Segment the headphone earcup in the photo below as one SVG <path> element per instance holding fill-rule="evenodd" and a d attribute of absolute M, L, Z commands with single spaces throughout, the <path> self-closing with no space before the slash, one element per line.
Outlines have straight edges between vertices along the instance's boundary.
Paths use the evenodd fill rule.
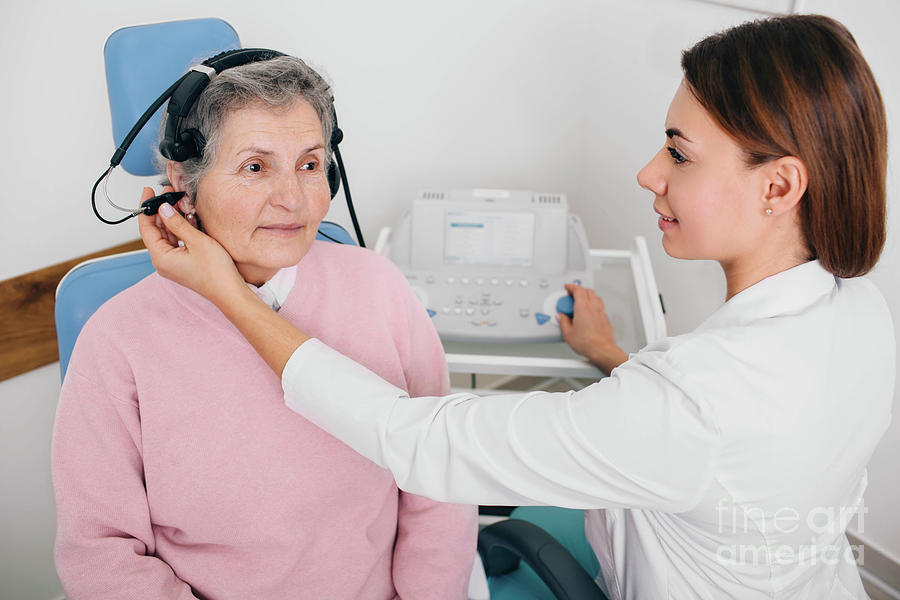
<path fill-rule="evenodd" d="M 185 150 L 186 156 L 183 160 L 190 158 L 202 156 L 206 143 L 205 137 L 197 128 L 190 128 L 181 133 L 181 143 Z"/>
<path fill-rule="evenodd" d="M 341 181 L 340 174 L 335 157 L 334 153 L 343 139 L 343 133 L 338 125 L 336 115 L 334 115 L 330 144 L 332 151 L 332 156 L 327 175 L 332 200 L 336 195 L 339 189 Z"/>
<path fill-rule="evenodd" d="M 160 144 L 160 152 L 164 157 L 177 162 L 183 162 L 190 158 L 201 155 L 206 142 L 205 138 L 199 130 L 192 128 L 180 134 L 177 140 L 168 139 L 168 135 Z"/>
<path fill-rule="evenodd" d="M 339 171 L 333 156 L 328 168 L 327 176 L 331 199 L 335 197 L 340 187 L 341 180 Z"/>
<path fill-rule="evenodd" d="M 205 145 L 205 137 L 196 128 L 191 128 L 181 133 L 178 141 L 174 144 L 171 159 L 177 162 L 183 162 L 191 158 L 200 156 Z"/>

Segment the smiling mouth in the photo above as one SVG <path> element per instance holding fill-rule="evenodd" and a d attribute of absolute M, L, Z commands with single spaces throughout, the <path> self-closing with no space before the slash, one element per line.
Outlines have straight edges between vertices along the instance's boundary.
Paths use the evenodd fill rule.
<path fill-rule="evenodd" d="M 671 223 L 677 223 L 678 219 L 674 217 L 669 216 L 663 213 L 658 209 L 657 209 L 654 204 L 653 208 L 654 212 L 659 216 L 660 221 Z"/>

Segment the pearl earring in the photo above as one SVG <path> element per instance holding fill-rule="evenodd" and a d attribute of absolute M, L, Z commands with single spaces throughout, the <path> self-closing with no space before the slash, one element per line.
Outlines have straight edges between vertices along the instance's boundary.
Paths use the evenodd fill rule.
<path fill-rule="evenodd" d="M 770 208 L 766 208 L 764 212 L 765 212 L 766 215 L 771 215 L 773 214 L 773 210 Z"/>

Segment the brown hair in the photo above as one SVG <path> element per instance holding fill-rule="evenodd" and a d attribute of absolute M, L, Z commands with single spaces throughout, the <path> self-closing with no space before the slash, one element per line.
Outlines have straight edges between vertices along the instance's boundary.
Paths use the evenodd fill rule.
<path fill-rule="evenodd" d="M 819 15 L 793 15 L 748 22 L 704 39 L 682 54 L 682 68 L 692 93 L 715 121 L 741 146 L 751 167 L 785 156 L 795 156 L 806 164 L 809 185 L 800 205 L 801 226 L 811 259 L 818 259 L 823 267 L 838 277 L 862 276 L 875 265 L 884 245 L 886 234 L 887 129 L 883 101 L 872 73 L 850 32 L 838 21 Z"/>

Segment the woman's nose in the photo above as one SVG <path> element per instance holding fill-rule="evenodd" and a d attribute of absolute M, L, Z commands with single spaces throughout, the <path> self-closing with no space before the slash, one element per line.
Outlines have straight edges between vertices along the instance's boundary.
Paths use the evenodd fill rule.
<path fill-rule="evenodd" d="M 296 210 L 306 201 L 307 191 L 301 177 L 294 173 L 288 173 L 284 176 L 279 178 L 279 185 L 275 192 L 273 200 L 275 204 L 282 206 L 290 210 Z"/>
<path fill-rule="evenodd" d="M 650 191 L 659 196 L 665 195 L 667 190 L 665 151 L 664 147 L 637 173 L 637 181 L 641 187 Z"/>

